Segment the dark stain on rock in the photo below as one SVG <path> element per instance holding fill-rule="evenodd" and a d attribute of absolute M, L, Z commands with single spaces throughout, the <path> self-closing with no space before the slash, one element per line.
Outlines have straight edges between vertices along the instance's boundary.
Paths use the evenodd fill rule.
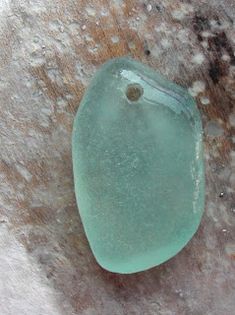
<path fill-rule="evenodd" d="M 220 77 L 227 75 L 229 70 L 229 64 L 221 60 L 222 54 L 227 53 L 230 57 L 230 63 L 231 65 L 235 65 L 235 58 L 232 46 L 230 42 L 227 37 L 226 33 L 224 31 L 220 32 L 216 32 L 214 37 L 212 37 L 208 38 L 208 46 L 209 46 L 208 50 L 210 54 L 209 57 L 210 59 L 208 73 L 214 84 L 218 84 Z"/>
<path fill-rule="evenodd" d="M 161 12 L 162 10 L 163 9 L 159 6 L 161 5 L 156 4 L 155 6 L 158 11 Z"/>
<path fill-rule="evenodd" d="M 203 38 L 201 34 L 199 34 L 203 31 L 210 29 L 210 25 L 208 19 L 200 14 L 201 13 L 196 13 L 192 21 L 192 25 L 193 29 L 197 36 L 198 41 L 201 42 L 203 41 Z"/>
<path fill-rule="evenodd" d="M 209 50 L 219 57 L 221 57 L 224 52 L 228 52 L 227 53 L 230 57 L 230 63 L 233 65 L 235 65 L 235 58 L 232 46 L 230 42 L 227 37 L 226 33 L 223 31 L 219 33 L 215 33 L 215 37 L 210 37 L 208 40 Z"/>
<path fill-rule="evenodd" d="M 193 19 L 193 28 L 196 33 L 199 33 L 206 30 L 210 29 L 210 24 L 208 18 L 205 17 L 198 13 L 196 13 Z"/>
<path fill-rule="evenodd" d="M 229 66 L 227 62 L 222 61 L 221 58 L 224 53 L 228 54 L 230 58 L 230 64 L 235 66 L 235 58 L 233 48 L 225 32 L 223 31 L 214 33 L 215 36 L 208 38 L 208 52 L 209 66 L 208 73 L 210 77 L 214 84 L 218 84 L 220 77 L 227 75 L 229 70 Z M 192 24 L 193 29 L 197 36 L 198 41 L 201 42 L 203 41 L 203 36 L 202 38 L 201 32 L 210 30 L 212 32 L 211 27 L 208 18 L 204 15 L 197 11 L 193 19 Z M 222 23 L 217 15 L 213 17 L 216 21 L 219 27 Z"/>
<path fill-rule="evenodd" d="M 199 42 L 203 41 L 203 37 L 199 34 L 197 36 Z"/>
<path fill-rule="evenodd" d="M 216 84 L 219 82 L 220 77 L 221 77 L 227 73 L 224 68 L 221 64 L 219 59 L 215 59 L 215 60 L 210 62 L 209 64 L 209 68 L 208 72 L 210 77 L 215 85 Z"/>

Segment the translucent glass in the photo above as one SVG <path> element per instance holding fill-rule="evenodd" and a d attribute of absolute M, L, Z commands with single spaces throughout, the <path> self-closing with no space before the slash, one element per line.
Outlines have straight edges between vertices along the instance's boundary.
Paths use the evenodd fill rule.
<path fill-rule="evenodd" d="M 144 270 L 160 264 L 177 254 L 188 242 L 196 231 L 200 222 L 204 205 L 204 177 L 201 118 L 195 103 L 186 90 L 169 81 L 145 65 L 128 58 L 118 58 L 105 63 L 94 77 L 79 107 L 74 123 L 72 147 L 75 189 L 79 211 L 90 246 L 98 263 L 107 270 L 119 273 L 132 273 Z"/>

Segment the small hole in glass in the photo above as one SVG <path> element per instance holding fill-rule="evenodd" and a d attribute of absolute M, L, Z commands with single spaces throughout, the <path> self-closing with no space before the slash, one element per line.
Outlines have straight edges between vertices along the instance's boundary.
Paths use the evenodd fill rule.
<path fill-rule="evenodd" d="M 139 99 L 143 94 L 143 89 L 141 85 L 137 83 L 132 83 L 134 84 L 130 84 L 127 86 L 126 93 L 127 99 L 132 102 L 135 102 L 139 100 Z"/>

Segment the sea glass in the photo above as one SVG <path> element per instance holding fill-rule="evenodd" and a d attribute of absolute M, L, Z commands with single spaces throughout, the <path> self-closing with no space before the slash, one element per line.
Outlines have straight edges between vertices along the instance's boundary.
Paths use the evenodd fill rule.
<path fill-rule="evenodd" d="M 179 252 L 190 240 L 198 228 L 204 208 L 204 174 L 201 118 L 195 102 L 185 89 L 169 81 L 150 68 L 129 58 L 118 58 L 106 62 L 94 76 L 80 104 L 74 123 L 72 144 L 73 166 L 76 198 L 83 226 L 92 251 L 97 261 L 104 269 L 118 273 L 133 273 L 145 270 L 165 262 Z"/>

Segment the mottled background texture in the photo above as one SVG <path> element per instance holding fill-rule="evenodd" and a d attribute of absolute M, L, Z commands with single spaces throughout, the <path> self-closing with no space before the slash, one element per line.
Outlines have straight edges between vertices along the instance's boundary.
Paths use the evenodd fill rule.
<path fill-rule="evenodd" d="M 184 0 L 137 1 L 127 0 L 0 0 L 0 315 L 211 315 L 235 315 L 235 104 L 235 2 L 231 0 Z M 196 99 L 203 119 L 207 184 L 205 213 L 199 229 L 195 236 L 181 253 L 163 265 L 135 275 L 117 275 L 104 271 L 97 265 L 89 248 L 77 210 L 74 193 L 71 158 L 71 133 L 73 120 L 83 93 L 96 69 L 110 57 L 129 55 L 153 67 L 170 79 L 186 87 Z"/>

